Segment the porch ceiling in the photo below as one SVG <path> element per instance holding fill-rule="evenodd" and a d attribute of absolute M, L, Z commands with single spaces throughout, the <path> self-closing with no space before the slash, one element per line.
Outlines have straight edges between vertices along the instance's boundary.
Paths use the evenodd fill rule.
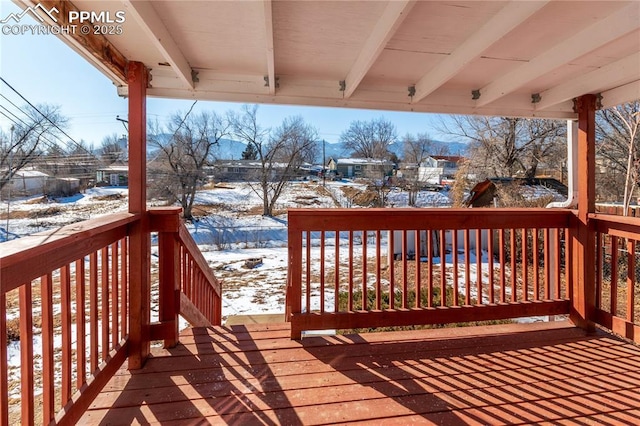
<path fill-rule="evenodd" d="M 129 61 L 142 61 L 151 71 L 150 96 L 259 103 L 294 104 L 429 112 L 574 118 L 572 98 L 589 93 L 600 93 L 605 107 L 640 98 L 640 1 L 271 1 L 124 1 L 74 0 L 75 9 L 86 11 L 126 11 L 121 35 L 105 35 L 106 41 Z M 66 41 L 113 80 L 122 96 L 127 94 L 125 75 L 106 64 L 101 43 L 87 43 L 82 37 L 66 35 Z M 67 2 L 43 1 L 47 7 Z M 479 99 L 473 99 L 472 92 L 479 91 Z M 539 102 L 532 102 L 532 95 L 539 95 Z"/>

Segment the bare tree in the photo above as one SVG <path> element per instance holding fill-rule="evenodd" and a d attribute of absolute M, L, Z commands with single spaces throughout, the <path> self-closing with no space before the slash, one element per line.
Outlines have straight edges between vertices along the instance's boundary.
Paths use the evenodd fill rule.
<path fill-rule="evenodd" d="M 60 135 L 61 129 L 66 125 L 67 119 L 61 115 L 59 107 L 47 105 L 38 105 L 36 109 L 30 106 L 23 107 L 27 112 L 27 117 L 13 124 L 10 129 L 9 134 L 0 132 L 0 191 L 10 182 L 15 173 L 28 166 L 45 152 L 45 148 L 52 145 L 54 139 Z"/>
<path fill-rule="evenodd" d="M 103 138 L 99 152 L 101 160 L 104 164 L 109 165 L 114 163 L 120 160 L 125 160 L 127 157 L 127 151 L 126 146 L 122 146 L 121 139 L 116 133 L 110 135 Z"/>
<path fill-rule="evenodd" d="M 625 188 L 622 199 L 625 215 L 628 214 L 628 209 L 640 179 L 640 101 L 635 101 L 598 112 L 596 122 L 598 149 L 598 154 L 606 160 L 608 164 L 607 178 L 612 181 L 618 175 L 617 186 Z"/>
<path fill-rule="evenodd" d="M 420 176 L 420 165 L 431 155 L 434 148 L 433 140 L 425 133 L 420 133 L 415 136 L 408 134 L 403 138 L 403 149 L 404 161 L 415 165 L 415 173 L 407 183 L 409 195 L 408 199 L 408 203 L 411 207 L 416 205 L 417 197 L 421 187 Z"/>
<path fill-rule="evenodd" d="M 251 187 L 263 201 L 263 216 L 273 216 L 276 203 L 284 189 L 293 177 L 295 177 L 304 163 L 313 161 L 317 153 L 317 131 L 299 116 L 286 118 L 281 125 L 272 131 L 262 128 L 257 121 L 257 106 L 244 106 L 241 114 L 232 115 L 233 128 L 235 136 L 254 148 L 256 159 L 261 166 L 257 173 L 257 183 Z"/>
<path fill-rule="evenodd" d="M 551 120 L 518 118 L 496 117 L 452 116 L 450 124 L 444 123 L 440 131 L 470 140 L 469 154 L 471 168 L 475 171 L 479 178 L 493 176 L 501 176 L 512 177 L 520 175 L 526 177 L 535 177 L 540 164 L 559 169 L 561 162 L 566 156 L 564 149 L 566 138 L 566 126 L 564 122 Z"/>
<path fill-rule="evenodd" d="M 349 128 L 340 135 L 340 142 L 343 143 L 345 148 L 351 150 L 354 157 L 359 158 L 386 159 L 390 157 L 389 149 L 389 145 L 397 139 L 397 133 L 395 125 L 382 117 L 369 121 L 355 121 L 351 122 Z"/>
<path fill-rule="evenodd" d="M 205 112 L 195 115 L 190 115 L 191 110 L 185 114 L 174 114 L 166 128 L 164 134 L 159 126 L 152 127 L 149 132 L 149 143 L 159 149 L 159 153 L 154 162 L 153 173 L 156 189 L 159 185 L 163 193 L 180 202 L 183 209 L 183 217 L 189 220 L 193 218 L 192 210 L 197 188 L 206 180 L 205 166 L 209 164 L 213 147 L 229 132 L 229 123 L 227 119 L 218 115 L 214 112 L 210 113 Z"/>

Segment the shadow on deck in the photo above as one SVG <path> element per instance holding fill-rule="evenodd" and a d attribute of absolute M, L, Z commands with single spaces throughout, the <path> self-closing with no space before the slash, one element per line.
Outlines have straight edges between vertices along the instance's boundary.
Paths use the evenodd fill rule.
<path fill-rule="evenodd" d="M 81 420 L 83 424 L 167 423 L 174 424 L 319 424 L 353 422 L 371 422 L 389 424 L 427 423 L 444 424 L 525 424 L 538 423 L 561 424 L 636 424 L 640 419 L 640 348 L 601 332 L 589 335 L 565 322 L 557 322 L 354 335 L 308 337 L 299 342 L 290 340 L 289 324 L 237 326 L 187 329 L 181 335 L 181 344 L 170 350 L 156 350 L 142 370 L 131 373 L 123 369 L 111 379 Z"/>

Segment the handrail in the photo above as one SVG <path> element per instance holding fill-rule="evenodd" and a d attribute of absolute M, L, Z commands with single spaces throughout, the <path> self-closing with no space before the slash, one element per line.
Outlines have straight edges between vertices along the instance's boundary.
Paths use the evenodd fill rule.
<path fill-rule="evenodd" d="M 57 269 L 68 263 L 70 259 L 74 260 L 93 252 L 111 242 L 123 238 L 127 232 L 127 225 L 137 220 L 140 216 L 127 213 L 121 213 L 64 226 L 57 229 L 34 234 L 0 244 L 0 277 L 2 277 L 0 290 L 4 293 L 11 291 L 25 282 L 30 281 L 44 275 L 49 271 Z"/>
<path fill-rule="evenodd" d="M 640 344 L 640 316 L 639 299 L 640 254 L 638 250 L 640 239 L 640 218 L 601 214 L 590 214 L 589 218 L 596 232 L 596 264 L 593 268 L 593 272 L 596 276 L 596 296 L 593 320 L 598 324 L 624 337 L 634 341 Z"/>
<path fill-rule="evenodd" d="M 3 402 L 0 408 L 0 424 L 33 423 L 36 412 L 41 412 L 45 424 L 51 421 L 73 423 L 86 409 L 97 394 L 126 359 L 128 347 L 128 270 L 129 260 L 128 227 L 140 218 L 132 214 L 118 214 L 62 227 L 57 230 L 41 233 L 0 244 L 0 273 L 1 289 L 0 318 L 4 324 L 3 330 L 6 336 L 7 298 L 17 298 L 20 307 L 19 318 L 21 367 L 18 374 L 7 370 L 7 345 L 1 345 L 0 354 L 0 377 L 5 379 L 0 387 L 0 397 Z M 20 400 L 20 410 L 18 419 L 8 413 L 9 390 L 6 385 L 15 373 L 20 375 L 20 394 L 12 397 Z M 34 341 L 42 341 L 42 357 L 33 359 Z M 42 382 L 42 394 L 38 389 L 37 382 Z M 34 325 L 40 323 L 40 334 Z"/>
<path fill-rule="evenodd" d="M 293 209 L 289 211 L 289 270 L 287 288 L 286 317 L 292 324 L 292 338 L 299 338 L 303 330 L 377 327 L 474 321 L 528 316 L 565 314 L 569 312 L 569 294 L 566 284 L 566 253 L 563 235 L 567 236 L 573 216 L 570 210 L 553 209 Z"/>

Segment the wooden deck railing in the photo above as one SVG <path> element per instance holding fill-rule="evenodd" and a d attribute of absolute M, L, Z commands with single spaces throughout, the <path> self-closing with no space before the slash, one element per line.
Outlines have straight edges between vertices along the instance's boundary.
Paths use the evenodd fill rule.
<path fill-rule="evenodd" d="M 640 218 L 595 214 L 590 216 L 596 232 L 596 263 L 594 271 L 596 275 L 596 297 L 594 319 L 596 323 L 624 337 L 640 343 Z"/>
<path fill-rule="evenodd" d="M 129 310 L 130 290 L 129 269 L 132 259 L 129 242 L 132 225 L 138 224 L 141 217 L 131 214 L 118 214 L 67 226 L 57 230 L 25 237 L 3 244 L 0 253 L 0 336 L 18 340 L 8 344 L 13 347 L 19 346 L 19 361 L 8 359 L 8 346 L 3 344 L 0 351 L 0 424 L 74 423 L 129 355 L 129 328 L 136 313 Z M 163 209 L 150 211 L 151 230 L 159 233 L 160 322 L 150 324 L 149 340 L 165 340 L 165 345 L 172 346 L 177 343 L 179 313 L 194 325 L 220 324 L 221 314 L 220 285 L 179 217 L 180 209 Z M 9 383 L 21 384 L 10 388 Z"/>
<path fill-rule="evenodd" d="M 566 254 L 564 239 L 573 213 L 567 210 L 534 209 L 463 209 L 415 209 L 331 210 L 302 209 L 289 211 L 289 272 L 287 289 L 286 316 L 292 323 L 292 337 L 299 338 L 303 330 L 358 328 L 451 323 L 569 313 L 565 270 Z"/>
<path fill-rule="evenodd" d="M 165 340 L 165 347 L 173 347 L 177 341 L 178 331 L 178 314 L 182 315 L 192 326 L 208 326 L 221 324 L 221 283 L 216 279 L 198 247 L 179 217 L 180 208 L 151 209 L 152 231 L 158 231 L 159 263 L 159 279 L 160 287 L 159 308 L 160 325 L 152 325 L 152 340 Z"/>
<path fill-rule="evenodd" d="M 0 350 L 0 423 L 5 424 L 33 424 L 36 416 L 42 416 L 37 421 L 47 424 L 57 416 L 59 421 L 65 419 L 71 423 L 81 415 L 104 385 L 126 359 L 129 315 L 128 304 L 128 225 L 137 220 L 133 214 L 120 214 L 67 226 L 58 230 L 26 237 L 3 244 L 0 256 L 0 325 L 0 336 L 6 336 L 9 330 L 12 338 L 19 338 L 19 368 L 9 367 L 6 344 Z M 19 305 L 19 316 L 7 317 L 8 306 Z M 18 382 L 21 386 L 8 389 L 8 383 Z M 34 347 L 41 346 L 41 354 L 34 353 Z M 8 400 L 12 401 L 10 412 Z"/>

